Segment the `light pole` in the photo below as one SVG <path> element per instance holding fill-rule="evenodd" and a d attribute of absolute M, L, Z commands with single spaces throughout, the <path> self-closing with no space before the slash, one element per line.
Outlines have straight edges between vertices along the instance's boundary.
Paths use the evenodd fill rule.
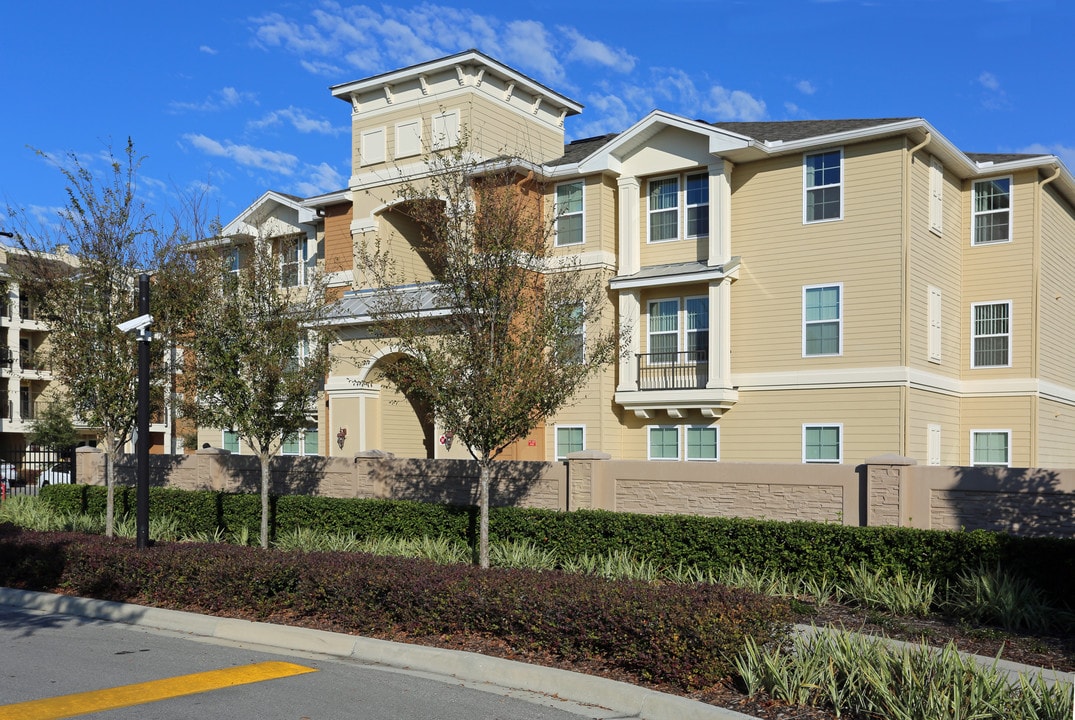
<path fill-rule="evenodd" d="M 116 326 L 123 332 L 137 331 L 139 352 L 138 367 L 137 415 L 136 420 L 137 431 L 136 452 L 137 461 L 136 506 L 136 534 L 137 546 L 140 550 L 148 547 L 149 535 L 149 493 L 148 470 L 149 440 L 149 344 L 152 333 L 149 328 L 154 319 L 149 313 L 149 276 L 144 273 L 139 276 L 139 308 L 140 316 Z"/>

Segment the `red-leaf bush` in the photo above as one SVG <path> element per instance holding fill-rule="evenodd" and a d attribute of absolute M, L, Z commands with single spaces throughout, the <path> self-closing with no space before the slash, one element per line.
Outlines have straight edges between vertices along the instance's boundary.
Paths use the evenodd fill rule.
<path fill-rule="evenodd" d="M 270 552 L 232 545 L 160 544 L 140 552 L 131 541 L 74 534 L 22 532 L 9 527 L 0 532 L 0 556 L 25 559 L 0 567 L 0 584 L 28 589 L 56 591 L 97 598 L 283 622 L 359 634 L 403 633 L 416 637 L 475 633 L 500 639 L 519 651 L 539 651 L 570 660 L 598 660 L 642 678 L 691 690 L 717 683 L 731 674 L 730 660 L 749 635 L 762 645 L 783 638 L 791 617 L 785 603 L 744 591 L 715 586 L 614 581 L 557 572 L 494 569 L 485 571 L 466 565 L 439 565 L 423 560 L 348 553 Z"/>

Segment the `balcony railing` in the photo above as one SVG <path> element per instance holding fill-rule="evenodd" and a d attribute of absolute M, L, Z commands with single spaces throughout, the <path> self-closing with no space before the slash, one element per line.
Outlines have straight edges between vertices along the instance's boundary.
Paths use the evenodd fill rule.
<path fill-rule="evenodd" d="M 636 355 L 638 384 L 638 390 L 668 390 L 705 388 L 708 381 L 708 352 L 704 350 L 646 353 Z"/>

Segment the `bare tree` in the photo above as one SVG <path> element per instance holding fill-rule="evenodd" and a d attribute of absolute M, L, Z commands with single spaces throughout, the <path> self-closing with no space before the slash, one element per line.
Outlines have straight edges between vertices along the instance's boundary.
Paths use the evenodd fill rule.
<path fill-rule="evenodd" d="M 184 412 L 199 425 L 231 429 L 259 456 L 262 510 L 260 537 L 261 547 L 268 548 L 270 457 L 283 440 L 308 427 L 310 415 L 316 412 L 315 401 L 330 366 L 327 331 L 314 328 L 323 312 L 323 284 L 314 272 L 306 285 L 297 288 L 282 282 L 280 261 L 267 238 L 254 238 L 244 264 L 234 272 L 226 266 L 224 254 L 211 249 L 199 252 L 197 277 L 192 281 L 200 300 L 184 343 Z"/>
<path fill-rule="evenodd" d="M 434 280 L 416 286 L 417 278 L 407 277 L 403 260 L 384 237 L 358 247 L 355 255 L 368 283 L 379 289 L 368 298 L 376 335 L 400 352 L 401 358 L 383 368 L 386 379 L 435 418 L 468 448 L 480 467 L 478 500 L 480 508 L 479 565 L 488 567 L 488 514 L 491 464 L 502 451 L 566 405 L 600 369 L 615 360 L 624 343 L 609 317 L 601 317 L 608 306 L 605 275 L 581 268 L 575 259 L 550 252 L 556 213 L 543 208 L 543 190 L 523 162 L 507 159 L 484 165 L 471 158 L 465 138 L 454 150 L 428 156 L 429 176 L 402 184 L 394 211 L 408 217 L 418 234 L 409 239 Z M 433 319 L 430 308 L 449 310 Z"/>
<path fill-rule="evenodd" d="M 48 360 L 55 377 L 65 389 L 75 415 L 97 430 L 105 450 L 107 495 L 106 534 L 112 537 L 114 520 L 114 466 L 133 432 L 137 407 L 137 360 L 136 337 L 118 330 L 116 325 L 137 315 L 137 276 L 149 268 L 161 247 L 162 235 L 137 194 L 136 176 L 142 162 L 129 138 L 124 153 L 118 157 L 108 148 L 108 172 L 98 176 L 72 152 L 57 161 L 39 151 L 40 156 L 56 164 L 66 181 L 67 204 L 58 212 L 58 225 L 32 223 L 24 210 L 8 207 L 8 214 L 17 224 L 16 240 L 25 255 L 9 265 L 13 278 L 50 326 L 50 350 Z M 155 339 L 153 356 L 161 356 L 160 339 Z"/>

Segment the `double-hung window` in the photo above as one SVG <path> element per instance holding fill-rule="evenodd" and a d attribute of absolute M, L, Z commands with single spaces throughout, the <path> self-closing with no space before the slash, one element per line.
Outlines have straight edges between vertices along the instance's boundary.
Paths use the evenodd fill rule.
<path fill-rule="evenodd" d="M 649 242 L 661 242 L 689 238 L 707 237 L 709 233 L 709 176 L 706 172 L 652 179 L 648 184 L 648 194 Z M 681 229 L 681 214 L 683 225 Z"/>
<path fill-rule="evenodd" d="M 971 430 L 971 456 L 971 465 L 1010 466 L 1010 430 Z"/>
<path fill-rule="evenodd" d="M 233 430 L 224 430 L 222 434 L 222 449 L 238 455 L 240 451 L 240 443 L 239 434 Z"/>
<path fill-rule="evenodd" d="M 283 287 L 293 287 L 303 285 L 305 281 L 306 238 L 299 238 L 291 240 L 282 241 L 280 255 L 281 283 Z"/>
<path fill-rule="evenodd" d="M 842 150 L 833 150 L 826 152 L 804 155 L 804 222 L 808 223 L 842 219 L 843 171 L 843 157 Z"/>
<path fill-rule="evenodd" d="M 807 286 L 803 288 L 803 356 L 815 356 L 838 355 L 842 354 L 842 283 L 829 285 Z"/>
<path fill-rule="evenodd" d="M 585 348 L 586 334 L 584 306 L 580 304 L 573 304 L 562 309 L 567 314 L 563 321 L 568 324 L 567 331 L 563 335 L 563 344 L 556 349 L 556 358 L 561 362 L 569 365 L 582 364 L 585 360 Z"/>
<path fill-rule="evenodd" d="M 583 181 L 580 180 L 556 185 L 556 231 L 555 246 L 563 246 L 580 244 L 584 242 Z"/>
<path fill-rule="evenodd" d="M 297 433 L 290 435 L 283 439 L 281 446 L 281 454 L 286 455 L 302 455 L 307 456 L 318 455 L 318 429 L 315 427 L 310 427 Z"/>
<path fill-rule="evenodd" d="M 972 368 L 992 367 L 1008 367 L 1011 363 L 1011 301 L 978 303 L 972 305 Z"/>
<path fill-rule="evenodd" d="M 648 203 L 649 223 L 649 242 L 657 242 L 679 239 L 679 177 L 669 177 L 649 181 Z"/>
<path fill-rule="evenodd" d="M 842 463 L 842 425 L 838 424 L 825 425 L 817 424 L 804 424 L 803 429 L 803 463 Z"/>
<path fill-rule="evenodd" d="M 648 334 L 647 338 L 648 350 L 651 356 L 651 362 L 657 364 L 670 364 L 675 362 L 679 348 L 679 299 L 649 301 L 648 309 Z"/>
<path fill-rule="evenodd" d="M 685 350 L 691 355 L 686 359 L 690 361 L 705 361 L 708 356 L 709 328 L 708 305 L 708 298 L 702 297 L 686 298 L 685 337 Z"/>
<path fill-rule="evenodd" d="M 557 426 L 556 428 L 556 446 L 555 451 L 557 460 L 565 460 L 570 453 L 582 451 L 585 445 L 585 426 Z"/>
<path fill-rule="evenodd" d="M 995 178 L 973 182 L 972 245 L 980 245 L 1007 242 L 1011 240 L 1010 228 L 1011 222 L 1011 178 Z"/>

